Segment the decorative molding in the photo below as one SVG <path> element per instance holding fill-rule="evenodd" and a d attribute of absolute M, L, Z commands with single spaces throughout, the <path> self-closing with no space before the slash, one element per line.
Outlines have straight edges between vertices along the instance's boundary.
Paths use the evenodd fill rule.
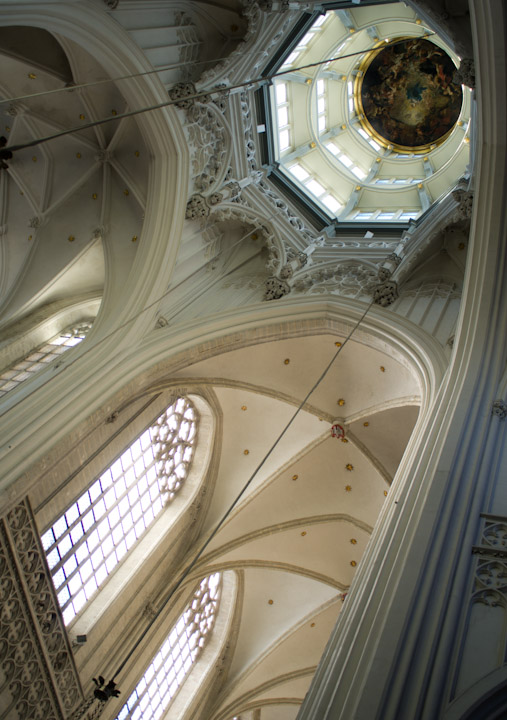
<path fill-rule="evenodd" d="M 198 60 L 200 48 L 202 47 L 202 42 L 200 38 L 195 25 L 191 16 L 184 12 L 175 12 L 175 24 L 178 28 L 175 33 L 179 43 L 179 60 L 182 65 L 182 69 L 190 65 Z M 191 67 L 184 70 L 186 76 L 190 77 L 192 71 Z"/>
<path fill-rule="evenodd" d="M 192 103 L 186 109 L 186 120 L 185 128 L 192 151 L 192 172 L 196 189 L 200 192 L 206 192 L 218 187 L 226 179 L 228 162 L 231 152 L 231 133 L 223 115 L 227 103 L 222 96 L 219 100 L 221 104 L 200 101 L 183 101 Z"/>
<path fill-rule="evenodd" d="M 287 203 L 272 189 L 267 181 L 263 178 L 257 185 L 264 195 L 279 212 L 282 218 L 286 219 L 293 230 L 297 231 L 298 235 L 304 242 L 307 246 L 312 245 L 324 245 L 325 239 L 323 235 L 317 237 L 304 223 L 301 218 L 295 215 L 290 209 Z"/>
<path fill-rule="evenodd" d="M 507 609 L 507 563 L 504 561 L 485 559 L 480 559 L 476 569 L 474 589 L 473 602 L 478 602 L 492 607 L 501 606 Z"/>
<path fill-rule="evenodd" d="M 0 595 L 2 608 L 0 612 L 0 662 L 8 683 L 8 689 L 3 685 L 2 693 L 19 720 L 58 720 L 68 716 L 83 699 L 83 695 L 71 650 L 61 616 L 36 525 L 27 498 L 0 519 Z"/>
<path fill-rule="evenodd" d="M 252 115 L 249 99 L 249 95 L 245 92 L 241 92 L 240 97 L 241 121 L 243 129 L 243 133 L 245 144 L 246 154 L 246 158 L 248 169 L 251 173 L 255 173 L 258 168 L 256 157 L 256 144 L 254 140 L 254 133 Z M 264 177 L 259 177 L 257 181 L 260 182 Z"/>
<path fill-rule="evenodd" d="M 378 276 L 376 271 L 369 266 L 356 262 L 318 268 L 313 268 L 306 273 L 297 277 L 293 285 L 294 290 L 307 294 L 328 294 L 341 295 L 354 298 L 369 296 L 378 284 Z"/>
<path fill-rule="evenodd" d="M 472 554 L 479 556 L 475 571 L 474 588 L 471 602 L 477 602 L 485 604 L 491 607 L 500 606 L 507 608 L 507 518 L 487 515 L 483 515 L 481 533 L 478 545 L 473 546 Z"/>

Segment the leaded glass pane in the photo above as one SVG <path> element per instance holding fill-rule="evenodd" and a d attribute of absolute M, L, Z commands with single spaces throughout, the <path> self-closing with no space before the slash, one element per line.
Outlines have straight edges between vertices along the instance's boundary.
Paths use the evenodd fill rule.
<path fill-rule="evenodd" d="M 150 525 L 166 504 L 170 502 L 181 488 L 188 472 L 193 455 L 196 436 L 197 414 L 189 399 L 179 398 L 114 461 L 42 536 L 42 542 L 61 606 L 65 623 L 69 624 L 106 578 Z"/>
<path fill-rule="evenodd" d="M 0 397 L 16 387 L 25 380 L 41 370 L 58 357 L 65 352 L 82 341 L 91 327 L 91 323 L 83 323 L 78 326 L 69 328 L 53 338 L 47 343 L 37 348 L 27 356 L 10 367 L 0 374 Z"/>
<path fill-rule="evenodd" d="M 161 716 L 182 685 L 192 666 L 198 658 L 213 628 L 219 604 L 221 580 L 220 572 L 204 578 L 186 608 L 157 652 L 154 658 L 136 687 L 119 713 L 116 720 L 135 720 L 142 717 L 143 720 L 155 720 Z"/>

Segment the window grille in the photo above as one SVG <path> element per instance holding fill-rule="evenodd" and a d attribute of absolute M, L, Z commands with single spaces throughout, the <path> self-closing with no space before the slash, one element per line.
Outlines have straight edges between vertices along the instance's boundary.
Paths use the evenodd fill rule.
<path fill-rule="evenodd" d="M 65 622 L 68 625 L 153 521 L 167 503 L 172 500 L 181 487 L 188 473 L 194 450 L 197 426 L 197 414 L 191 402 L 185 398 L 179 398 L 111 464 L 41 537 Z"/>
<path fill-rule="evenodd" d="M 82 323 L 75 327 L 68 328 L 32 352 L 20 361 L 11 366 L 0 375 L 0 397 L 16 387 L 52 362 L 65 352 L 82 341 L 91 327 L 91 323 Z"/>
<path fill-rule="evenodd" d="M 213 628 L 219 604 L 221 581 L 221 573 L 216 573 L 203 579 L 193 597 L 165 640 L 138 684 L 119 713 L 116 720 L 156 720 L 161 717 L 185 680 L 192 666 L 196 662 L 208 639 Z"/>

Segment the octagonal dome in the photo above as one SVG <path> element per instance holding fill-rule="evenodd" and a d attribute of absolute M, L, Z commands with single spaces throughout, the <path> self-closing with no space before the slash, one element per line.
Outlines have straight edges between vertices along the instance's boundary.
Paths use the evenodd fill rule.
<path fill-rule="evenodd" d="M 331 222 L 342 221 L 407 223 L 419 216 L 452 188 L 465 173 L 469 160 L 470 90 L 452 83 L 452 68 L 461 61 L 444 42 L 424 25 L 413 10 L 400 3 L 328 11 L 324 14 L 309 16 L 307 24 L 291 39 L 276 66 L 269 70 L 274 76 L 269 92 L 272 162 L 299 194 L 304 193 L 318 212 Z M 400 126 L 400 102 L 393 99 L 396 90 L 403 92 L 405 120 L 414 124 L 424 108 L 426 121 L 419 121 L 418 142 L 402 143 L 379 135 L 368 120 L 360 97 L 367 69 L 384 48 L 391 50 L 382 56 L 387 68 L 386 82 L 376 88 L 377 112 L 382 111 L 390 126 Z M 429 56 L 421 59 L 423 67 L 419 80 L 415 79 L 415 66 L 408 73 L 406 57 L 401 72 L 394 65 L 397 53 L 403 44 Z M 439 121 L 436 140 L 428 129 Z M 415 133 L 406 132 L 405 137 L 416 138 Z"/>

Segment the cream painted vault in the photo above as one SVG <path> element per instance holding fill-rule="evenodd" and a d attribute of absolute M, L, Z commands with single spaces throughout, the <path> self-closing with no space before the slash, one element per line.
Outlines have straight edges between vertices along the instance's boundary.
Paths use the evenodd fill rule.
<path fill-rule="evenodd" d="M 409 2 L 241 0 L 0 0 L 0 128 L 14 154 L 0 172 L 0 375 L 69 328 L 91 327 L 82 341 L 0 396 L 0 720 L 116 718 L 202 579 L 221 572 L 220 601 L 213 630 L 190 673 L 161 717 L 173 720 L 493 720 L 506 714 L 507 640 L 506 310 L 506 10 L 501 0 L 414 0 Z M 38 538 L 165 408 L 181 395 L 191 399 L 198 419 L 195 453 L 181 490 L 76 617 L 64 627 Z M 381 40 L 403 34 L 435 34 L 452 55 L 465 98 L 459 123 L 446 142 L 422 156 L 398 157 L 359 134 L 347 92 L 363 53 Z M 358 56 L 301 72 L 297 62 L 323 60 L 341 46 Z M 115 680 L 121 694 L 102 703 L 93 695 L 97 676 Z M 270 76 L 274 67 L 287 68 L 288 105 Z M 332 159 L 327 143 L 334 142 L 356 165 Z M 312 195 L 309 176 L 325 185 L 327 195 Z M 287 105 L 288 125 L 278 126 L 279 108 Z M 40 144 L 30 142 L 73 128 L 72 132 Z M 332 437 L 332 425 L 342 426 L 344 437 Z"/>

